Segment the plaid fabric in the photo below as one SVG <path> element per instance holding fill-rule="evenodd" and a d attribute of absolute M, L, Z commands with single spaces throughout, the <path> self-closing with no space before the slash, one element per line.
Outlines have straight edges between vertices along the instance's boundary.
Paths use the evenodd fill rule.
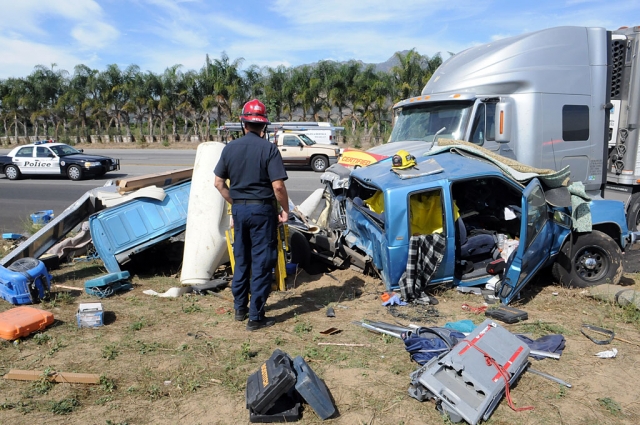
<path fill-rule="evenodd" d="M 399 284 L 401 295 L 403 300 L 408 301 L 426 296 L 426 292 L 427 286 L 441 261 L 442 261 L 446 247 L 446 239 L 441 233 L 434 233 L 427 235 L 412 236 L 410 240 L 408 259 L 406 270 L 400 278 Z"/>

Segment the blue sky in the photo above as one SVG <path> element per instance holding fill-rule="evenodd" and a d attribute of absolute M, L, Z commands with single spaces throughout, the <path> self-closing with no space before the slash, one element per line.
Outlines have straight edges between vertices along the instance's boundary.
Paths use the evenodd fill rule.
<path fill-rule="evenodd" d="M 137 63 L 142 70 L 158 73 L 175 64 L 182 64 L 184 70 L 202 68 L 207 53 L 217 59 L 224 50 L 232 60 L 244 57 L 244 65 L 273 66 L 280 64 L 292 66 L 328 59 L 340 61 L 358 59 L 371 64 L 386 61 L 394 52 L 414 48 L 421 54 L 431 55 L 442 52 L 444 58 L 471 46 L 514 35 L 559 25 L 595 26 L 616 29 L 622 26 L 640 25 L 640 1 L 564 0 L 267 0 L 0 0 L 0 78 L 27 76 L 37 64 L 73 71 L 74 66 L 81 63 L 99 70 L 114 62 L 122 67 Z"/>

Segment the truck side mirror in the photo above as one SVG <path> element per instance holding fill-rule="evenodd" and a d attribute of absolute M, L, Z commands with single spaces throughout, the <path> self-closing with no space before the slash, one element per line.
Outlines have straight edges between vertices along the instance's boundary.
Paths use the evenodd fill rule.
<path fill-rule="evenodd" d="M 495 141 L 501 143 L 506 143 L 511 141 L 511 131 L 512 119 L 511 115 L 512 105 L 508 102 L 502 100 L 496 104 L 495 117 Z"/>
<path fill-rule="evenodd" d="M 570 229 L 572 225 L 572 217 L 568 214 L 565 213 L 561 211 L 556 210 L 553 214 L 553 220 L 559 225 L 566 228 Z"/>

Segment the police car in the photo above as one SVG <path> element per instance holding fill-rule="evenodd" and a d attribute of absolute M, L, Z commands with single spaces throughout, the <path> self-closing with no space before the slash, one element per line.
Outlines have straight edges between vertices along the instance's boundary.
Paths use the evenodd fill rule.
<path fill-rule="evenodd" d="M 72 180 L 80 180 L 85 177 L 99 177 L 110 171 L 120 170 L 120 160 L 103 156 L 86 154 L 68 145 L 50 140 L 43 140 L 31 144 L 19 146 L 10 151 L 8 155 L 0 157 L 0 173 L 4 174 L 9 180 L 17 180 L 23 175 L 65 175 Z"/>

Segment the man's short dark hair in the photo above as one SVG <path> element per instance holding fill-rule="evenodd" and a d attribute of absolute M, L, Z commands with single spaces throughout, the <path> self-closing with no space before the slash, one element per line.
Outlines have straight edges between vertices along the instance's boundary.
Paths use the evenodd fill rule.
<path fill-rule="evenodd" d="M 258 132 L 263 130 L 266 125 L 263 123 L 257 123 L 249 122 L 245 122 L 244 124 L 246 129 L 249 131 L 254 131 Z"/>

